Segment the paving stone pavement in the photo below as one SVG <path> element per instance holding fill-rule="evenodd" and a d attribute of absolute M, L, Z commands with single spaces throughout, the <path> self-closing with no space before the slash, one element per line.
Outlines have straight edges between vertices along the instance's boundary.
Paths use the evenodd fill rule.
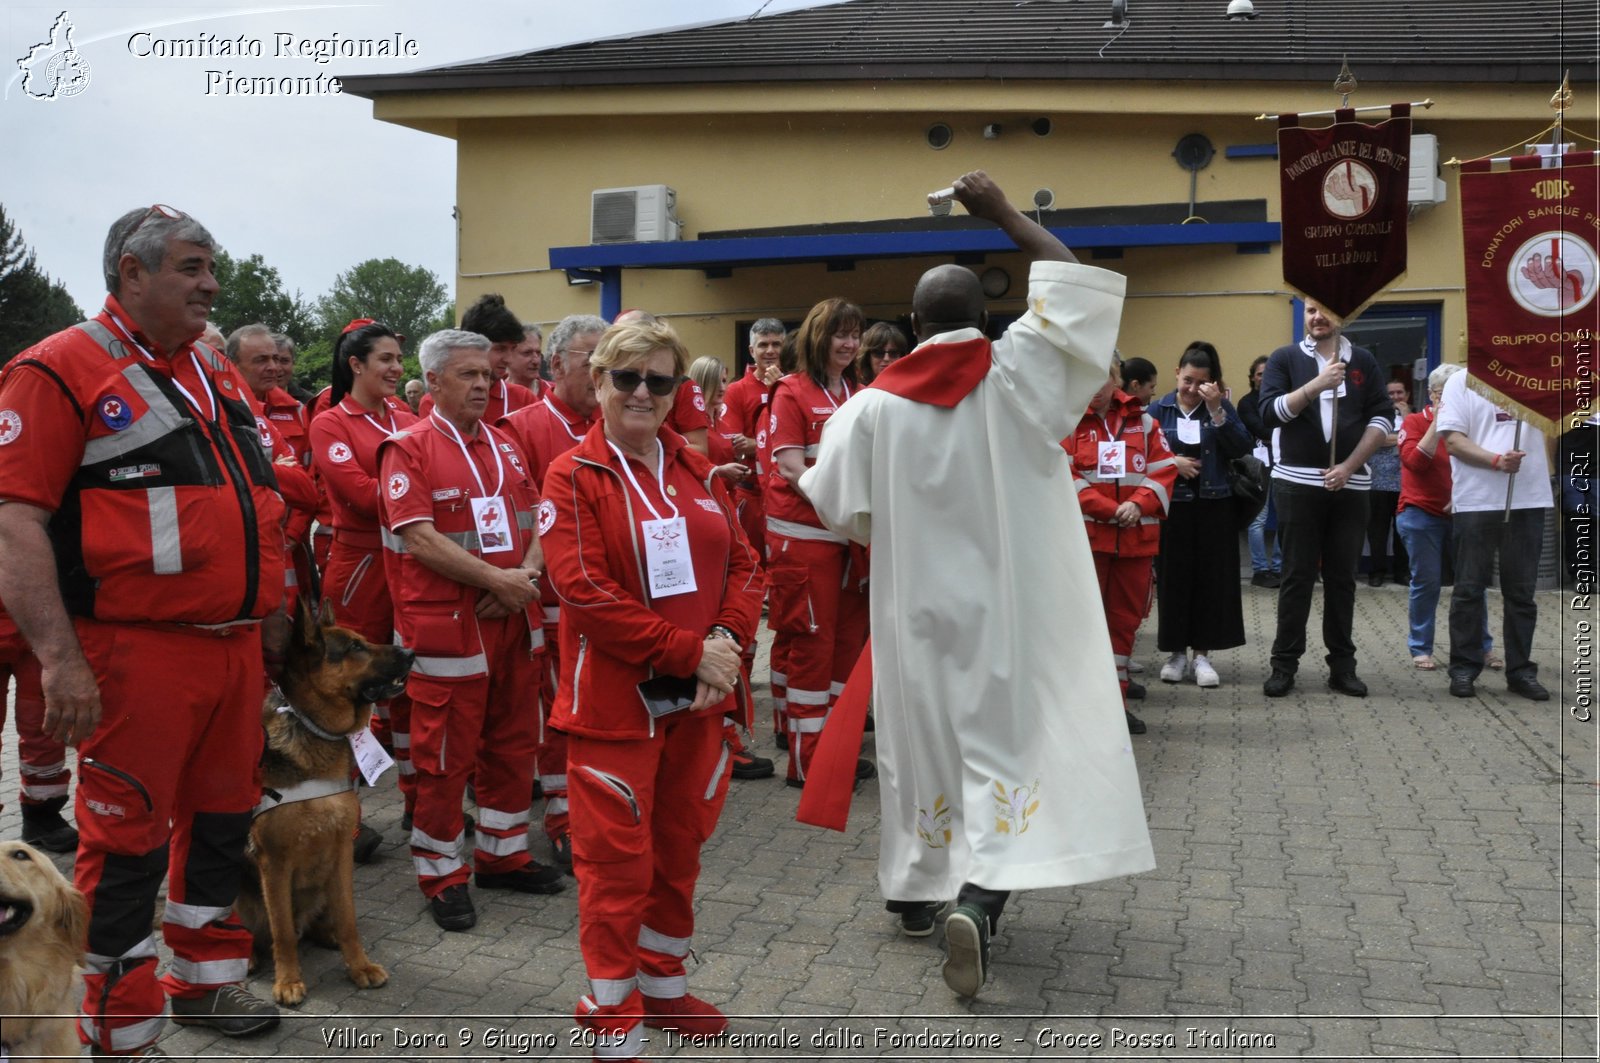
<path fill-rule="evenodd" d="M 1472 700 L 1449 698 L 1443 672 L 1417 673 L 1407 657 L 1404 588 L 1358 588 L 1356 635 L 1369 697 L 1358 701 L 1327 690 L 1320 662 L 1308 656 L 1292 696 L 1275 702 L 1260 695 L 1274 620 L 1273 591 L 1243 588 L 1249 646 L 1213 655 L 1224 684 L 1215 690 L 1159 683 L 1151 622 L 1142 641 L 1148 734 L 1130 739 L 1137 754 L 1158 867 L 1141 876 L 1014 897 L 996 940 L 993 974 L 979 1001 L 961 1001 L 941 981 L 941 937 L 902 938 L 876 889 L 877 783 L 863 784 L 846 833 L 825 832 L 793 822 L 798 793 L 776 780 L 736 782 L 718 830 L 704 852 L 690 988 L 732 1015 L 736 1041 L 716 1048 L 676 1042 L 653 1030 L 647 1055 L 688 1060 L 783 1058 L 1149 1058 L 1596 1057 L 1597 766 L 1595 724 L 1574 718 L 1592 687 L 1592 612 L 1576 612 L 1568 595 L 1542 591 L 1536 658 L 1556 698 L 1539 705 L 1507 693 L 1501 676 L 1486 672 Z M 478 893 L 479 925 L 467 933 L 439 932 L 415 889 L 392 778 L 364 798 L 369 822 L 386 834 L 379 861 L 356 870 L 357 907 L 367 951 L 391 973 L 386 987 L 357 991 L 334 952 L 302 948 L 310 998 L 269 1035 L 241 1042 L 172 1026 L 161 1047 L 176 1059 L 588 1059 L 569 1015 L 586 982 L 575 935 L 576 889 L 551 898 Z M 6 739 L 0 837 L 17 838 L 15 739 Z M 270 972 L 258 972 L 252 987 L 270 993 Z M 758 749 L 772 754 L 767 731 L 757 727 Z"/>

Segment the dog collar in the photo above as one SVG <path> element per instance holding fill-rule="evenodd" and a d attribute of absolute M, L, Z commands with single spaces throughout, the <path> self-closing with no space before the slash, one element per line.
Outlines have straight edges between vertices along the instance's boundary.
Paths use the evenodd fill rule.
<path fill-rule="evenodd" d="M 314 735 L 324 740 L 333 741 L 347 738 L 360 732 L 365 727 L 358 727 L 347 733 L 336 733 L 325 730 L 284 699 L 283 703 L 278 706 L 276 711 L 280 714 L 290 714 L 304 727 Z M 281 695 L 281 689 L 277 692 Z"/>

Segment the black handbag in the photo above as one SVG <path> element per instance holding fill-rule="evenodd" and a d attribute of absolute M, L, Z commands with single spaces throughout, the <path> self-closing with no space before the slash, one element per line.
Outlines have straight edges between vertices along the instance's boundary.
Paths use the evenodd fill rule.
<path fill-rule="evenodd" d="M 1265 464 L 1253 456 L 1247 455 L 1227 461 L 1226 476 L 1234 504 L 1236 522 L 1241 529 L 1247 527 L 1260 512 L 1266 501 L 1268 486 L 1268 472 Z"/>

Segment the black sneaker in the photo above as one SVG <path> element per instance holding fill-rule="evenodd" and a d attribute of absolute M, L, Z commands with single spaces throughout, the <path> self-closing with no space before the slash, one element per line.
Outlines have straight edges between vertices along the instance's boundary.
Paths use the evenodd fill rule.
<path fill-rule="evenodd" d="M 368 864 L 374 859 L 382 841 L 382 834 L 364 822 L 359 825 L 353 840 L 353 854 L 355 862 L 359 864 Z"/>
<path fill-rule="evenodd" d="M 1138 717 L 1125 709 L 1125 715 L 1129 733 L 1137 735 L 1147 733 L 1147 724 Z"/>
<path fill-rule="evenodd" d="M 746 748 L 733 754 L 732 778 L 746 780 L 771 778 L 775 773 L 774 763 L 771 759 L 759 757 Z"/>
<path fill-rule="evenodd" d="M 942 973 L 946 984 L 961 997 L 976 998 L 986 980 L 990 958 L 990 933 L 987 914 L 975 904 L 958 905 L 945 922 L 947 957 Z"/>
<path fill-rule="evenodd" d="M 1328 680 L 1328 686 L 1335 691 L 1352 697 L 1365 698 L 1368 694 L 1368 689 L 1365 683 L 1354 673 L 1354 671 L 1331 674 Z"/>
<path fill-rule="evenodd" d="M 429 899 L 430 911 L 437 926 L 446 931 L 462 931 L 472 928 L 476 923 L 475 909 L 468 890 L 464 883 L 448 887 L 439 894 Z"/>
<path fill-rule="evenodd" d="M 172 1021 L 180 1025 L 206 1026 L 230 1037 L 247 1036 L 265 1031 L 277 1026 L 280 1020 L 278 1008 L 272 1003 L 255 996 L 235 983 L 209 991 L 196 998 L 171 998 L 170 1003 Z"/>
<path fill-rule="evenodd" d="M 61 811 L 65 803 L 64 798 L 58 798 L 39 804 L 22 804 L 22 841 L 53 853 L 75 852 L 78 844 L 78 830 L 61 816 Z"/>
<path fill-rule="evenodd" d="M 1277 698 L 1286 696 L 1295 686 L 1295 674 L 1275 667 L 1263 685 L 1263 692 L 1266 697 Z"/>
<path fill-rule="evenodd" d="M 1131 679 L 1127 681 L 1126 697 L 1131 700 L 1144 700 L 1147 695 L 1147 690 L 1144 685 Z"/>
<path fill-rule="evenodd" d="M 1268 571 L 1262 570 L 1254 572 L 1251 578 L 1251 585 L 1255 587 L 1267 587 L 1270 585 L 1268 581 L 1270 574 Z"/>
<path fill-rule="evenodd" d="M 908 937 L 928 937 L 934 932 L 937 916 L 944 904 L 937 902 L 926 902 L 901 912 L 900 917 L 901 932 Z"/>
<path fill-rule="evenodd" d="M 568 875 L 573 875 L 572 848 L 571 835 L 569 831 L 563 831 L 551 838 L 551 846 L 555 865 Z"/>
<path fill-rule="evenodd" d="M 855 782 L 861 782 L 876 778 L 878 773 L 874 763 L 870 759 L 860 758 L 857 763 L 855 774 Z"/>
<path fill-rule="evenodd" d="M 1508 690 L 1530 700 L 1538 702 L 1548 701 L 1550 697 L 1548 690 L 1533 676 L 1508 677 L 1507 684 Z"/>
<path fill-rule="evenodd" d="M 551 894 L 561 892 L 566 886 L 559 868 L 544 866 L 530 860 L 528 864 L 509 872 L 491 873 L 477 872 L 474 877 L 475 884 L 481 889 L 500 889 L 532 894 Z"/>
<path fill-rule="evenodd" d="M 1470 698 L 1475 696 L 1475 683 L 1471 677 L 1464 675 L 1452 675 L 1449 681 L 1449 695 L 1460 698 Z"/>

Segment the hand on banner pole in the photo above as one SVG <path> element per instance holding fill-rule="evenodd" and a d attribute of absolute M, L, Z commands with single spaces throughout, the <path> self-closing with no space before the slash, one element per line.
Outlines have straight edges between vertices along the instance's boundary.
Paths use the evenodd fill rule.
<path fill-rule="evenodd" d="M 1559 295 L 1561 308 L 1568 308 L 1581 300 L 1583 293 L 1583 276 L 1575 270 L 1564 270 L 1561 258 L 1553 253 L 1547 258 L 1535 251 L 1521 268 L 1521 275 L 1537 288 L 1556 290 Z"/>

